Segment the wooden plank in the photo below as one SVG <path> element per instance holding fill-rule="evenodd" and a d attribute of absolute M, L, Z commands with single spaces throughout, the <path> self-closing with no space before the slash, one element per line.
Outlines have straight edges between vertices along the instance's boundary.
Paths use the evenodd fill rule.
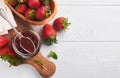
<path fill-rule="evenodd" d="M 120 5 L 120 0 L 55 0 L 57 1 L 59 5 Z"/>
<path fill-rule="evenodd" d="M 109 6 L 73 6 L 75 7 L 71 6 L 60 6 L 59 9 L 59 11 L 56 16 L 50 23 L 53 23 L 53 20 L 58 17 L 63 16 L 68 17 L 70 22 L 73 23 L 70 26 L 68 31 L 66 32 L 59 32 L 57 37 L 58 39 L 58 41 L 85 41 L 90 42 L 88 41 L 93 41 L 98 42 L 96 41 L 102 42 L 100 41 L 105 42 L 105 41 L 109 42 L 112 41 L 112 42 L 116 41 L 120 41 L 120 30 L 119 32 L 120 28 L 120 10 L 118 10 L 120 7 L 120 6 L 113 6 L 115 7 Z M 28 27 L 26 23 L 21 20 L 17 18 L 16 19 L 17 21 L 21 21 L 22 23 L 18 22 L 20 23 L 17 24 L 25 27 Z M 42 27 L 37 27 L 31 26 L 38 31 L 40 31 L 39 29 Z M 71 10 L 72 8 L 72 12 Z"/>
<path fill-rule="evenodd" d="M 59 44 L 52 46 L 47 46 L 43 44 L 42 45 L 41 50 L 42 54 L 46 57 L 50 50 L 55 50 L 58 55 L 58 60 L 48 59 L 51 60 L 55 63 L 56 63 L 57 68 L 56 72 L 51 78 L 87 78 L 120 78 L 120 73 L 119 75 L 120 69 L 120 50 L 119 45 L 120 47 L 120 41 L 119 43 L 113 42 L 108 42 L 104 43 L 94 42 L 87 43 L 79 42 L 59 42 Z M 0 78 L 9 78 L 7 77 L 16 78 L 42 78 L 40 76 L 35 69 L 30 66 L 26 65 L 16 66 L 18 67 L 13 67 L 9 68 L 8 66 L 9 64 L 0 60 L 0 74 L 1 72 Z"/>
<path fill-rule="evenodd" d="M 44 44 L 41 50 L 43 53 L 45 55 L 49 53 L 49 50 L 55 50 L 59 57 L 57 61 L 53 60 L 54 61 L 55 61 L 57 68 L 57 70 L 55 74 L 52 78 L 119 78 L 120 76 L 119 71 L 120 73 L 120 50 L 119 45 L 120 47 L 120 42 L 118 43 L 111 42 L 105 43 L 93 42 L 89 43 L 77 42 L 61 42 L 57 44 L 59 45 L 51 46 L 52 47 L 44 46 Z M 45 48 L 47 49 L 44 49 Z"/>
<path fill-rule="evenodd" d="M 57 37 L 59 41 L 89 41 L 87 42 L 92 41 L 120 41 L 120 9 L 119 11 L 120 6 L 113 6 L 115 7 L 111 6 L 60 6 L 59 9 L 59 11 L 54 19 L 58 17 L 63 16 L 68 17 L 70 22 L 73 23 L 70 26 L 68 31 L 64 32 L 65 31 L 61 32 L 58 33 L 58 37 Z M 50 22 L 53 23 L 53 20 Z"/>

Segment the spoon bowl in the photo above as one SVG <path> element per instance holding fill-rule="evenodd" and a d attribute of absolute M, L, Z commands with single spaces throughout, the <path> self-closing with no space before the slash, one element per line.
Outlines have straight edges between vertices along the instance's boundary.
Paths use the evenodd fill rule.
<path fill-rule="evenodd" d="M 35 53 L 36 55 L 38 51 L 39 52 L 41 44 L 41 40 L 39 34 L 33 30 L 31 29 L 27 30 L 23 30 L 19 32 L 24 36 L 26 36 L 24 37 L 28 39 L 32 40 L 33 44 L 35 44 L 34 47 L 30 45 L 27 45 L 30 43 L 26 43 L 30 41 L 26 41 L 26 39 L 25 38 L 25 43 L 23 40 L 21 44 L 21 42 L 19 42 L 23 39 L 19 40 L 18 35 L 18 34 L 15 35 L 12 40 L 12 46 L 15 51 L 20 57 L 25 58 L 29 58 L 35 55 Z M 26 52 L 28 51 L 31 53 Z M 22 43 L 22 47 L 21 46 Z M 24 46 L 24 50 L 23 48 Z"/>

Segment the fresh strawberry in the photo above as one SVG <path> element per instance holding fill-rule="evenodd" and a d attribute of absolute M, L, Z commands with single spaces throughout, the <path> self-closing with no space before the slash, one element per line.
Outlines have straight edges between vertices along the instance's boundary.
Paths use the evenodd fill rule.
<path fill-rule="evenodd" d="M 46 9 L 50 9 L 50 5 L 41 5 L 41 7 L 45 9 L 46 11 Z"/>
<path fill-rule="evenodd" d="M 54 21 L 53 25 L 56 30 L 63 30 L 64 29 L 65 31 L 70 24 L 69 22 L 68 24 L 68 19 L 64 17 L 60 17 L 58 18 Z"/>
<path fill-rule="evenodd" d="M 13 6 L 17 5 L 17 0 L 7 0 L 10 5 Z"/>
<path fill-rule="evenodd" d="M 28 0 L 28 4 L 30 8 L 34 8 L 35 9 L 39 8 L 40 4 L 40 0 Z"/>
<path fill-rule="evenodd" d="M 46 17 L 50 16 L 51 14 L 51 9 L 49 5 L 43 5 L 41 6 L 44 10 L 45 8 L 46 13 Z"/>
<path fill-rule="evenodd" d="M 44 8 L 40 7 L 41 8 L 38 8 L 35 14 L 35 17 L 39 20 L 43 20 L 46 16 L 46 10 Z"/>
<path fill-rule="evenodd" d="M 9 44 L 9 40 L 6 38 L 2 36 L 0 36 L 0 49 Z"/>
<path fill-rule="evenodd" d="M 11 47 L 8 46 L 3 48 L 0 50 L 0 56 L 4 54 L 8 54 L 10 56 L 14 57 L 15 56 L 15 52 L 13 51 Z"/>
<path fill-rule="evenodd" d="M 48 24 L 45 24 L 42 31 L 42 35 L 46 43 L 50 45 L 54 43 L 56 43 L 56 36 L 57 34 L 55 30 L 52 25 Z"/>
<path fill-rule="evenodd" d="M 48 5 L 50 2 L 50 0 L 41 0 L 42 4 Z"/>
<path fill-rule="evenodd" d="M 27 3 L 28 0 L 18 0 L 18 3 Z"/>
<path fill-rule="evenodd" d="M 15 9 L 16 9 L 16 11 L 22 14 L 24 14 L 24 12 L 25 12 L 27 8 L 26 4 L 18 4 Z"/>
<path fill-rule="evenodd" d="M 0 51 L 0 57 L 3 61 L 7 61 L 11 64 L 8 66 L 16 65 L 20 64 L 24 62 L 24 60 L 16 56 L 15 52 L 13 50 L 10 46 L 9 46 L 2 48 Z"/>
<path fill-rule="evenodd" d="M 32 9 L 27 9 L 25 13 L 25 17 L 32 20 L 35 18 L 35 14 L 36 10 Z"/>

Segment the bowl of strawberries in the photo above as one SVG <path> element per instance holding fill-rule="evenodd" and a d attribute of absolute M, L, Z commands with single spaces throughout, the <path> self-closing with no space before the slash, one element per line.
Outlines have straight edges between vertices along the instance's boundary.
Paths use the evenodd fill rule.
<path fill-rule="evenodd" d="M 37 26 L 42 25 L 48 22 L 52 19 L 53 19 L 57 12 L 57 5 L 55 1 L 56 0 L 4 0 L 7 5 L 12 11 L 12 12 L 18 16 L 20 18 L 30 24 Z"/>

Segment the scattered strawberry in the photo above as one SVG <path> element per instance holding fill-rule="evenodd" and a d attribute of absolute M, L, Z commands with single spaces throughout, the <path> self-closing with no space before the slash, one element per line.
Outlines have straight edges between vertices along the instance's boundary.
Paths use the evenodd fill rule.
<path fill-rule="evenodd" d="M 15 9 L 16 9 L 16 11 L 22 14 L 24 14 L 24 12 L 25 12 L 27 8 L 26 4 L 18 4 Z"/>
<path fill-rule="evenodd" d="M 40 7 L 41 8 L 38 8 L 35 14 L 35 17 L 39 20 L 43 20 L 46 16 L 46 10 L 44 8 Z"/>
<path fill-rule="evenodd" d="M 6 38 L 2 36 L 0 36 L 0 49 L 9 44 L 9 40 Z"/>
<path fill-rule="evenodd" d="M 15 53 L 11 47 L 8 46 L 3 48 L 0 50 L 0 57 L 3 61 L 7 61 L 11 64 L 9 66 L 20 64 L 24 62 L 24 60 L 16 56 L 15 57 Z"/>
<path fill-rule="evenodd" d="M 17 0 L 7 0 L 10 5 L 13 6 L 17 5 Z"/>
<path fill-rule="evenodd" d="M 54 28 L 52 28 L 54 27 L 49 24 L 45 24 L 47 25 L 44 25 L 42 32 L 42 35 L 46 43 L 50 45 L 53 43 L 56 43 L 56 36 L 57 34 Z"/>
<path fill-rule="evenodd" d="M 7 46 L 7 47 L 2 48 L 0 51 L 0 56 L 4 54 L 8 54 L 9 56 L 14 57 L 15 56 L 15 52 L 11 49 L 13 48 L 11 48 Z"/>
<path fill-rule="evenodd" d="M 55 29 L 61 31 L 59 30 L 63 30 L 64 29 L 65 31 L 70 24 L 69 22 L 68 24 L 68 19 L 64 17 L 60 17 L 58 18 L 54 21 L 53 25 Z"/>
<path fill-rule="evenodd" d="M 27 9 L 25 13 L 25 17 L 32 20 L 33 19 L 35 18 L 35 12 L 37 12 L 33 9 Z"/>
<path fill-rule="evenodd" d="M 27 3 L 28 0 L 18 0 L 18 3 Z"/>
<path fill-rule="evenodd" d="M 34 8 L 35 9 L 39 8 L 40 4 L 40 0 L 28 0 L 28 4 L 30 8 Z"/>

